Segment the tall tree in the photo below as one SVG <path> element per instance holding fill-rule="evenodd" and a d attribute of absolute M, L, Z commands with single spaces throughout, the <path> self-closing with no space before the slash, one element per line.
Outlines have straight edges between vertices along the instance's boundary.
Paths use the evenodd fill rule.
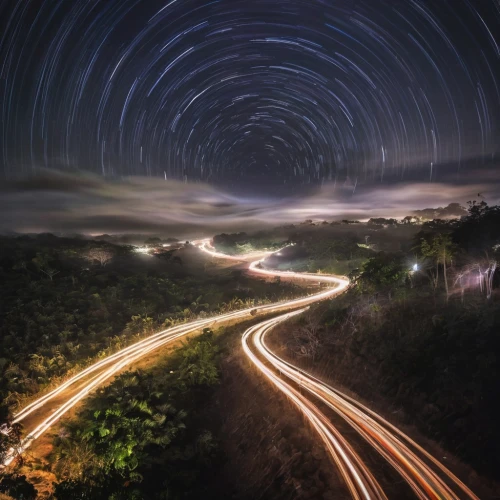
<path fill-rule="evenodd" d="M 96 247 L 98 248 L 93 248 L 88 251 L 84 256 L 87 260 L 91 262 L 98 261 L 102 267 L 106 266 L 114 257 L 114 253 L 110 248 Z"/>
<path fill-rule="evenodd" d="M 439 275 L 439 265 L 443 265 L 443 276 L 445 287 L 447 300 L 449 296 L 449 290 L 447 272 L 447 264 L 450 260 L 454 251 L 454 247 L 450 235 L 446 233 L 439 233 L 432 236 L 430 240 L 422 239 L 420 248 L 423 256 L 432 258 L 436 264 L 436 283 L 438 283 Z"/>

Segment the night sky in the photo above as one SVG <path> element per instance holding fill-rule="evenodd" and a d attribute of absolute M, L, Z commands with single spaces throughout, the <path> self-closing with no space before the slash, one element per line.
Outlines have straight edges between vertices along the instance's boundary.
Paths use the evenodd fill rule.
<path fill-rule="evenodd" d="M 451 160 L 458 165 L 471 156 L 491 155 L 498 147 L 500 95 L 500 8 L 497 0 L 287 0 L 219 0 L 167 0 L 19 1 L 1 2 L 0 88 L 1 110 L 1 160 L 5 174 L 41 167 L 71 166 L 105 175 L 142 175 L 223 183 L 228 182 L 307 183 L 341 178 L 378 179 L 419 166 L 430 179 L 431 169 Z"/>
<path fill-rule="evenodd" d="M 0 0 L 0 163 L 5 185 L 44 169 L 84 172 L 109 179 L 149 177 L 152 183 L 176 181 L 256 196 L 264 192 L 292 194 L 311 186 L 348 186 L 350 195 L 360 186 L 382 186 L 389 182 L 469 182 L 472 170 L 485 162 L 494 163 L 500 150 L 500 3 L 496 0 L 140 0 Z"/>

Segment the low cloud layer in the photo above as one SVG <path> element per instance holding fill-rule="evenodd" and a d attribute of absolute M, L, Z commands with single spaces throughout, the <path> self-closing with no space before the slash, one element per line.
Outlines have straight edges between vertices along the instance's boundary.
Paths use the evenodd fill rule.
<path fill-rule="evenodd" d="M 113 233 L 139 233 L 183 237 L 210 235 L 215 232 L 248 230 L 311 219 L 331 220 L 345 218 L 363 219 L 379 216 L 402 217 L 417 209 L 447 205 L 452 202 L 464 203 L 468 200 L 478 198 L 478 194 L 491 203 L 499 203 L 500 177 L 493 171 L 473 174 L 480 182 L 462 177 L 461 183 L 454 180 L 437 183 L 414 183 L 386 185 L 326 185 L 313 194 L 284 199 L 235 196 L 205 184 L 188 184 L 175 181 L 137 177 L 109 180 L 88 174 L 43 170 L 34 175 L 5 183 L 0 190 L 0 231 L 81 233 L 90 234 Z"/>

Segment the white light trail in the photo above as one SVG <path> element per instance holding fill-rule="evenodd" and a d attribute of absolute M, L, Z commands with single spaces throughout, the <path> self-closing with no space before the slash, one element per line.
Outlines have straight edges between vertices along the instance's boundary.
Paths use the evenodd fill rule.
<path fill-rule="evenodd" d="M 282 310 L 288 310 L 304 306 L 331 296 L 338 293 L 339 289 L 329 289 L 329 290 L 302 298 L 249 308 L 212 317 L 201 320 L 197 320 L 164 330 L 131 345 L 95 363 L 73 376 L 53 390 L 32 402 L 14 416 L 14 423 L 22 421 L 36 410 L 46 407 L 51 400 L 67 391 L 77 382 L 84 382 L 83 388 L 67 400 L 27 434 L 18 453 L 25 451 L 35 439 L 39 437 L 93 390 L 124 368 L 151 352 L 183 336 L 215 323 L 251 318 L 254 312 L 270 313 Z M 269 272 L 255 268 L 260 261 L 251 263 L 250 267 L 255 273 L 266 274 Z M 9 465 L 16 455 L 12 452 L 3 465 Z M 337 280 L 347 286 L 348 282 L 344 280 Z M 91 381 L 85 381 L 90 375 L 94 375 Z M 329 281 L 329 277 L 322 276 L 323 281 Z M 53 409 L 48 407 L 49 412 Z M 319 282 L 318 276 L 315 280 Z M 225 258 L 224 254 L 219 254 Z"/>
<path fill-rule="evenodd" d="M 161 331 L 95 363 L 63 383 L 55 389 L 34 401 L 14 416 L 14 422 L 19 422 L 37 410 L 47 408 L 49 414 L 31 430 L 22 444 L 21 452 L 92 391 L 127 366 L 157 349 L 187 334 L 217 323 L 246 319 L 253 316 L 255 312 L 264 313 L 301 309 L 260 323 L 246 330 L 242 338 L 244 352 L 260 371 L 300 409 L 317 432 L 338 468 L 353 499 L 386 499 L 384 492 L 361 458 L 324 413 L 294 386 L 299 386 L 332 410 L 351 426 L 399 472 L 413 490 L 417 498 L 434 500 L 464 498 L 478 500 L 477 496 L 448 469 L 413 440 L 372 410 L 274 354 L 265 343 L 265 334 L 279 323 L 304 311 L 310 304 L 332 297 L 345 290 L 349 283 L 347 279 L 333 276 L 268 270 L 261 268 L 261 259 L 249 264 L 248 268 L 250 272 L 264 276 L 290 278 L 335 285 L 324 291 L 297 299 L 246 309 L 183 324 Z M 244 262 L 249 256 L 229 256 L 215 251 L 208 240 L 193 241 L 203 251 L 214 257 Z M 48 403 L 57 396 L 61 396 L 78 382 L 85 383 L 53 412 Z M 15 457 L 13 452 L 4 463 L 8 465 Z M 282 376 L 288 377 L 290 383 L 283 380 Z M 262 251 L 261 255 L 274 253 Z"/>
<path fill-rule="evenodd" d="M 257 353 L 262 357 L 279 373 L 287 377 L 333 410 L 349 424 L 389 462 L 402 476 L 408 483 L 418 498 L 425 499 L 451 499 L 462 498 L 447 484 L 446 480 L 454 486 L 463 498 L 478 500 L 476 495 L 442 464 L 405 434 L 380 416 L 355 400 L 287 362 L 272 352 L 265 342 L 265 334 L 279 323 L 287 319 L 292 315 L 283 315 L 255 326 L 244 333 L 245 342 L 253 333 L 253 343 Z M 444 473 L 444 479 L 437 474 Z M 252 353 L 253 359 L 257 357 Z"/>

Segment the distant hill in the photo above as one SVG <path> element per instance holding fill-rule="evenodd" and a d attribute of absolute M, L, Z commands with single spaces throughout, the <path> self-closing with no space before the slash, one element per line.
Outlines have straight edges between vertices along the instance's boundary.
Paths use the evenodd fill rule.
<path fill-rule="evenodd" d="M 412 212 L 412 214 L 422 219 L 432 220 L 437 219 L 458 218 L 467 215 L 467 210 L 462 206 L 458 203 L 451 203 L 445 207 L 432 208 L 428 208 L 421 210 L 416 210 Z"/>

